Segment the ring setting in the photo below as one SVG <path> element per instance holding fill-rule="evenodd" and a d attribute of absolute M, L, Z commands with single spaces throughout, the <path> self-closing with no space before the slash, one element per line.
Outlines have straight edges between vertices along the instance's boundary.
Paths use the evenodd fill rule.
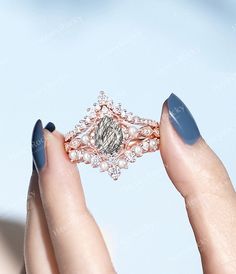
<path fill-rule="evenodd" d="M 135 162 L 137 158 L 138 158 L 149 152 L 154 152 L 158 150 L 160 141 L 159 123 L 153 120 L 141 118 L 122 108 L 121 104 L 115 104 L 102 90 L 98 96 L 98 100 L 91 108 L 87 109 L 87 115 L 76 125 L 74 129 L 65 135 L 65 149 L 69 156 L 71 162 L 89 164 L 95 168 L 99 168 L 101 172 L 107 172 L 115 181 L 119 178 L 122 169 L 127 169 L 130 164 Z"/>

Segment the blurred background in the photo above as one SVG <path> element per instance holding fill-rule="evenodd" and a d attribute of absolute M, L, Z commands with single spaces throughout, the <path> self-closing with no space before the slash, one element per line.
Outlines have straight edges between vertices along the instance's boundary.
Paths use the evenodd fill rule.
<path fill-rule="evenodd" d="M 235 158 L 236 152 L 236 89 L 236 2 L 228 0 L 171 0 L 160 1 L 152 0 L 143 1 L 87 0 L 30 0 L 17 1 L 0 1 L 0 119 L 1 123 L 0 138 L 0 267 L 8 262 L 3 255 L 3 250 L 9 250 L 14 261 L 6 274 L 19 273 L 15 269 L 21 269 L 24 224 L 25 220 L 27 189 L 32 166 L 31 147 L 31 134 L 34 123 L 40 117 L 44 124 L 51 120 L 62 133 L 66 133 L 84 116 L 86 109 L 94 103 L 100 90 L 104 90 L 117 102 L 123 102 L 123 106 L 139 115 L 159 120 L 163 102 L 171 92 L 175 93 L 188 105 L 196 120 L 203 136 L 224 162 L 233 181 L 236 182 Z M 169 180 L 164 170 L 159 153 L 153 153 L 143 157 L 121 175 L 120 179 L 114 183 L 108 176 L 89 166 L 81 165 L 80 170 L 88 205 L 100 226 L 108 244 L 117 272 L 124 274 L 154 274 L 158 273 L 171 274 L 194 274 L 201 273 L 200 260 L 192 231 L 188 222 L 183 201 Z"/>

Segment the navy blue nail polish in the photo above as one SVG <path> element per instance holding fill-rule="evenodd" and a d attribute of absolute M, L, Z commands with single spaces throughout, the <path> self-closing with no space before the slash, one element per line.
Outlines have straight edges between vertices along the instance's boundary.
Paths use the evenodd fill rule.
<path fill-rule="evenodd" d="M 41 132 L 42 122 L 40 126 L 40 122 L 42 121 L 38 120 L 35 125 L 33 132 L 32 141 L 32 150 L 34 160 L 35 158 L 35 154 L 37 159 L 40 158 L 40 159 L 38 160 L 40 168 L 38 169 L 41 169 L 42 168 L 44 164 L 41 162 L 44 161 L 45 163 L 45 155 L 41 155 L 40 157 L 38 153 L 44 153 L 44 151 L 41 151 L 40 150 L 42 150 L 42 146 L 41 148 L 40 146 L 41 143 L 43 143 L 43 149 L 44 149 L 44 137 L 39 137 L 41 136 Z M 55 125 L 51 122 L 49 122 L 45 127 L 45 129 L 50 130 L 48 131 L 52 132 L 56 129 Z M 35 164 L 33 160 L 33 171 L 36 170 Z M 40 148 L 39 151 L 37 150 L 39 147 L 40 147 Z"/>
<path fill-rule="evenodd" d="M 32 151 L 34 162 L 35 165 L 38 171 L 42 169 L 45 164 L 45 148 L 44 146 L 45 142 L 44 137 L 43 128 L 41 120 L 38 120 L 35 125 L 33 130 L 32 139 Z"/>
<path fill-rule="evenodd" d="M 185 143 L 191 145 L 195 143 L 200 137 L 201 136 L 199 130 L 195 121 L 192 115 L 185 104 L 174 94 L 172 93 L 167 100 L 167 104 L 169 112 L 170 121 L 173 126 L 179 135 Z"/>
<path fill-rule="evenodd" d="M 45 127 L 45 129 L 50 130 L 48 131 L 52 132 L 56 129 L 55 125 L 51 122 L 49 122 Z"/>

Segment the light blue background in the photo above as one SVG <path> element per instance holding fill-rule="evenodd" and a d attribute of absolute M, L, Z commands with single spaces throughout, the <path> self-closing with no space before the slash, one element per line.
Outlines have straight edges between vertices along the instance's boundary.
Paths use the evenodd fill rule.
<path fill-rule="evenodd" d="M 235 182 L 236 128 L 236 6 L 235 1 L 200 0 L 196 1 L 156 1 L 152 0 L 144 1 L 84 1 L 0 1 L 0 114 L 1 120 L 0 142 L 1 150 L 0 197 L 0 218 L 24 223 L 26 196 L 31 169 L 31 132 L 36 119 L 41 118 L 44 122 L 53 121 L 59 130 L 64 133 L 71 129 L 84 114 L 86 109 L 96 100 L 99 90 L 104 90 L 117 102 L 123 102 L 124 107 L 139 115 L 159 120 L 162 104 L 171 92 L 175 92 L 188 105 L 194 116 L 204 137 L 225 163 L 231 177 Z M 201 273 L 200 259 L 191 229 L 187 219 L 184 202 L 169 180 L 164 170 L 159 153 L 143 157 L 122 174 L 119 181 L 115 183 L 107 176 L 88 166 L 81 165 L 80 170 L 89 207 L 104 232 L 117 272 L 124 274 L 194 274 Z"/>

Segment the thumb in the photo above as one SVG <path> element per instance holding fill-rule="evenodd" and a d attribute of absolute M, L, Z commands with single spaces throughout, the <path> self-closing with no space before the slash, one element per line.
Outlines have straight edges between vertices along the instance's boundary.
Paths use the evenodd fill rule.
<path fill-rule="evenodd" d="M 161 138 L 160 151 L 165 167 L 170 178 L 180 193 L 185 197 L 208 191 L 216 191 L 217 189 L 233 191 L 233 188 L 228 175 L 221 161 L 206 143 L 202 137 L 195 121 L 192 115 L 185 104 L 175 95 L 171 94 L 164 104 L 163 107 L 160 125 Z"/>
<path fill-rule="evenodd" d="M 216 273 L 214 274 L 236 273 L 236 233 L 235 229 L 236 211 L 236 195 L 227 172 L 223 164 L 202 138 L 200 132 L 192 115 L 184 103 L 176 96 L 176 95 L 172 94 L 164 103 L 160 125 L 161 140 L 160 145 L 160 151 L 167 172 L 171 180 L 177 189 L 185 199 L 188 216 L 193 229 L 202 259 L 203 269 L 205 274 Z"/>

